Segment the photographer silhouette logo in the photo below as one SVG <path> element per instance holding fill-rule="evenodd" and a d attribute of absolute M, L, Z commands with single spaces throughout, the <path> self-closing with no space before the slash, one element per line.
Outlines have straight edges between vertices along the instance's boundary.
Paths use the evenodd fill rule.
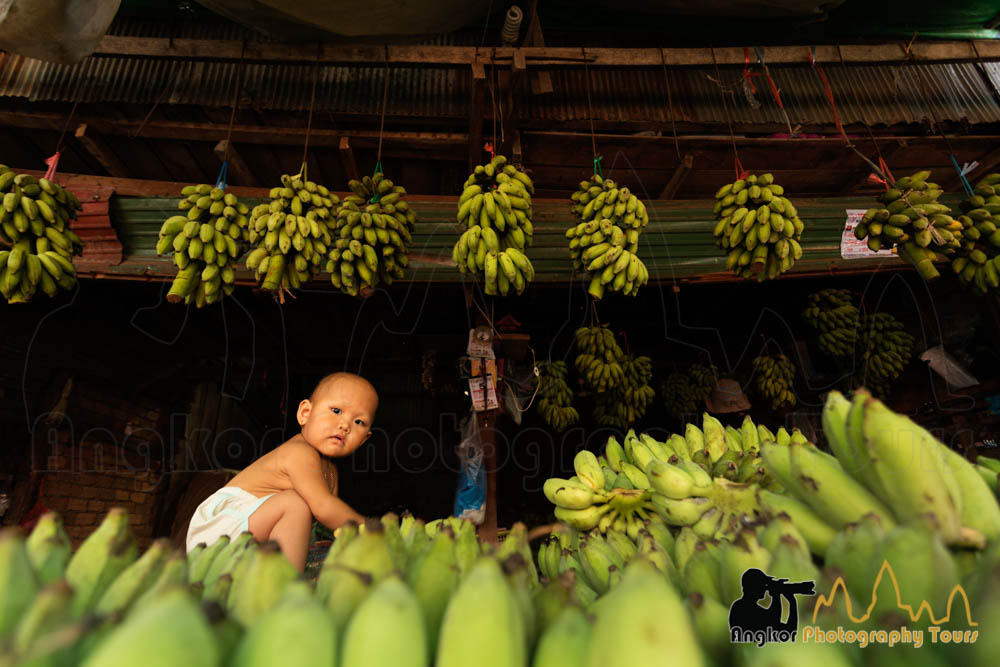
<path fill-rule="evenodd" d="M 761 646 L 767 643 L 782 643 L 795 641 L 798 623 L 797 595 L 815 596 L 815 581 L 807 581 L 789 583 L 787 579 L 776 579 L 755 568 L 749 568 L 742 574 L 742 596 L 731 604 L 729 616 L 730 636 L 731 643 L 751 643 Z M 782 621 L 783 613 L 782 599 L 786 600 L 788 609 L 787 620 Z M 760 602 L 766 595 L 771 599 L 768 607 L 761 606 Z"/>

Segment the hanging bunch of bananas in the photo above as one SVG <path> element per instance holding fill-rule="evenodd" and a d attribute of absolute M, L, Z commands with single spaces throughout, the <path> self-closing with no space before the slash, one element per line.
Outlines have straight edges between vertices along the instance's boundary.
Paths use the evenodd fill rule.
<path fill-rule="evenodd" d="M 241 243 L 248 239 L 248 207 L 232 194 L 208 184 L 184 186 L 181 192 L 182 197 L 178 202 L 178 208 L 187 214 L 170 216 L 161 226 L 156 250 L 159 255 L 173 254 L 178 271 L 166 298 L 172 303 L 193 303 L 200 308 L 216 302 L 224 295 L 231 295 L 235 287 L 235 261 L 242 253 Z"/>
<path fill-rule="evenodd" d="M 60 289 L 71 290 L 76 282 L 76 271 L 72 261 L 73 254 L 81 254 L 83 245 L 78 236 L 67 227 L 82 207 L 73 193 L 46 179 L 24 174 L 17 174 L 5 165 L 0 165 L 0 193 L 3 201 L 0 207 L 0 293 L 10 303 L 28 303 L 39 288 L 49 297 L 55 297 Z"/>
<path fill-rule="evenodd" d="M 770 401 L 770 405 L 773 410 L 796 405 L 796 399 L 793 386 L 796 368 L 789 358 L 785 354 L 772 355 L 762 355 L 755 358 L 752 362 L 754 377 L 753 383 L 756 392 L 763 398 Z"/>
<path fill-rule="evenodd" d="M 854 231 L 857 240 L 867 239 L 868 247 L 873 251 L 896 248 L 900 257 L 913 265 L 924 280 L 931 280 L 940 276 L 933 262 L 942 260 L 961 245 L 963 225 L 949 215 L 951 209 L 936 202 L 943 192 L 937 184 L 926 182 L 932 172 L 926 170 L 898 179 L 893 187 L 877 197 L 882 207 L 868 209 Z"/>
<path fill-rule="evenodd" d="M 710 395 L 718 380 L 719 374 L 718 368 L 714 365 L 710 365 L 706 366 L 700 363 L 695 363 L 690 366 L 688 373 L 691 379 L 696 401 L 702 402 Z"/>
<path fill-rule="evenodd" d="M 462 273 L 482 274 L 485 294 L 507 296 L 513 289 L 519 296 L 534 277 L 534 269 L 524 250 L 532 243 L 533 231 L 531 199 L 534 189 L 530 176 L 513 165 L 507 163 L 506 157 L 497 154 L 487 165 L 478 165 L 465 182 L 458 206 L 457 221 L 466 228 L 453 248 L 452 259 Z"/>
<path fill-rule="evenodd" d="M 559 360 L 554 362 L 544 362 L 538 365 L 539 373 L 535 381 L 538 389 L 538 408 L 539 412 L 548 424 L 557 431 L 561 431 L 574 424 L 578 423 L 580 416 L 576 409 L 571 405 L 573 394 L 566 380 L 568 369 L 566 361 Z"/>
<path fill-rule="evenodd" d="M 766 173 L 758 176 L 752 174 L 721 187 L 716 194 L 717 201 L 712 212 L 718 220 L 713 232 L 717 245 L 727 251 L 726 268 L 745 278 L 755 278 L 759 281 L 773 279 L 792 268 L 794 262 L 803 256 L 800 241 L 804 226 L 793 204 L 783 196 L 785 188 L 775 183 L 772 174 Z"/>
<path fill-rule="evenodd" d="M 1000 173 L 991 173 L 976 184 L 973 196 L 962 201 L 960 205 L 963 212 L 957 220 L 963 225 L 961 246 L 952 262 L 952 268 L 962 281 L 970 285 L 978 292 L 985 295 L 1000 287 Z"/>
<path fill-rule="evenodd" d="M 661 386 L 661 393 L 665 407 L 669 415 L 675 418 L 680 418 L 698 411 L 698 393 L 689 375 L 685 373 L 675 372 L 670 374 Z"/>
<path fill-rule="evenodd" d="M 647 409 L 655 397 L 655 392 L 650 385 L 652 378 L 652 360 L 646 356 L 635 357 L 627 354 L 621 362 L 624 374 L 622 381 L 603 392 L 595 395 L 594 415 L 596 423 L 618 427 L 623 430 L 644 416 Z"/>
<path fill-rule="evenodd" d="M 859 370 L 854 379 L 854 386 L 866 386 L 876 397 L 884 397 L 888 395 L 892 383 L 896 381 L 911 358 L 914 338 L 895 317 L 887 313 L 876 313 L 863 320 L 859 342 Z"/>
<path fill-rule="evenodd" d="M 575 343 L 579 352 L 575 362 L 576 370 L 594 392 L 603 392 L 621 383 L 624 378 L 623 364 L 625 355 L 607 324 L 592 327 L 580 327 L 574 334 Z"/>
<path fill-rule="evenodd" d="M 648 282 L 649 275 L 645 265 L 637 256 L 640 231 L 648 225 L 648 215 L 645 204 L 625 187 L 618 187 L 614 181 L 594 174 L 591 180 L 581 182 L 571 198 L 574 203 L 572 210 L 579 222 L 567 230 L 566 234 L 574 267 L 590 276 L 589 293 L 596 299 L 602 299 L 606 289 L 634 296 L 640 287 Z"/>
<path fill-rule="evenodd" d="M 254 271 L 262 289 L 283 292 L 300 286 L 322 270 L 324 260 L 333 243 L 331 232 L 333 226 L 332 207 L 339 203 L 339 198 L 324 186 L 306 179 L 304 172 L 293 175 L 285 174 L 281 176 L 282 187 L 273 187 L 269 192 L 270 203 L 257 205 L 251 212 L 249 238 L 252 248 L 246 259 L 248 269 Z"/>
<path fill-rule="evenodd" d="M 846 289 L 828 288 L 809 295 L 806 308 L 803 312 L 803 317 L 811 326 L 819 331 L 818 344 L 822 351 L 833 356 L 852 356 L 857 341 L 859 325 L 859 311 L 853 303 L 850 291 Z"/>
<path fill-rule="evenodd" d="M 405 200 L 406 190 L 378 172 L 373 177 L 365 176 L 361 181 L 351 180 L 348 185 L 354 194 L 346 197 L 337 210 L 335 227 L 339 235 L 329 252 L 325 270 L 330 274 L 333 285 L 347 294 L 357 296 L 363 286 L 373 288 L 380 284 L 390 285 L 394 279 L 401 279 L 408 264 L 407 249 L 412 243 L 412 235 L 416 222 L 416 215 Z"/>

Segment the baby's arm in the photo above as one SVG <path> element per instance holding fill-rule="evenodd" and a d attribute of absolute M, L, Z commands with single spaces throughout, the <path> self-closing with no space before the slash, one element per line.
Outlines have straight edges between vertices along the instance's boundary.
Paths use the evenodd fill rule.
<path fill-rule="evenodd" d="M 363 524 L 364 518 L 343 501 L 331 493 L 322 474 L 322 463 L 317 452 L 309 446 L 295 447 L 286 458 L 285 467 L 294 489 L 305 501 L 314 517 L 329 528 L 335 530 L 348 521 L 352 520 Z"/>

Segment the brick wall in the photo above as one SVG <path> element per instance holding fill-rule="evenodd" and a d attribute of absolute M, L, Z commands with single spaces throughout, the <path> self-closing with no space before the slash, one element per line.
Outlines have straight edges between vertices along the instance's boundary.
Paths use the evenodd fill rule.
<path fill-rule="evenodd" d="M 47 508 L 61 514 L 68 534 L 76 546 L 100 524 L 110 507 L 122 507 L 128 511 L 130 526 L 140 545 L 145 547 L 154 537 L 153 524 L 156 508 L 164 486 L 160 483 L 169 441 L 163 436 L 168 408 L 152 401 L 127 395 L 117 388 L 76 381 L 65 405 L 66 419 L 57 418 L 36 430 L 36 447 L 43 447 L 44 456 L 36 458 L 42 477 L 41 500 Z"/>

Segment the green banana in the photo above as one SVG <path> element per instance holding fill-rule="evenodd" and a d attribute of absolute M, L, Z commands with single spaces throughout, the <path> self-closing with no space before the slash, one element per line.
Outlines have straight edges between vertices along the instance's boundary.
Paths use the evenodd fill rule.
<path fill-rule="evenodd" d="M 496 560 L 485 556 L 479 560 L 462 582 L 449 603 L 442 624 L 435 667 L 463 667 L 474 664 L 484 667 L 523 667 L 527 662 L 524 620 L 518 603 Z"/>
<path fill-rule="evenodd" d="M 82 664 L 86 667 L 111 667 L 140 664 L 156 667 L 181 664 L 193 667 L 213 667 L 219 664 L 218 648 L 211 628 L 186 590 L 177 588 L 164 592 L 148 604 L 136 610 L 99 645 Z"/>
<path fill-rule="evenodd" d="M 340 664 L 344 667 L 421 667 L 429 665 L 427 641 L 421 607 L 412 591 L 398 577 L 389 577 L 380 582 L 358 607 L 344 633 Z M 386 628 L 392 628 L 393 641 L 385 641 Z"/>
<path fill-rule="evenodd" d="M 75 616 L 80 616 L 94 606 L 116 578 L 136 559 L 137 551 L 135 540 L 129 529 L 127 513 L 122 509 L 113 507 L 107 514 L 99 526 L 80 546 L 67 564 L 65 574 L 66 580 L 74 590 L 73 612 Z"/>
<path fill-rule="evenodd" d="M 41 516 L 26 541 L 26 546 L 30 560 L 40 584 L 45 585 L 63 578 L 66 565 L 69 561 L 72 554 L 71 544 L 63 526 L 63 521 L 59 515 L 53 512 L 47 512 Z"/>
<path fill-rule="evenodd" d="M 164 537 L 153 542 L 149 548 L 133 563 L 122 572 L 111 584 L 100 598 L 94 608 L 95 613 L 103 615 L 125 611 L 131 604 L 137 598 L 152 585 L 160 573 L 159 569 L 165 561 L 170 551 L 170 542 Z"/>

